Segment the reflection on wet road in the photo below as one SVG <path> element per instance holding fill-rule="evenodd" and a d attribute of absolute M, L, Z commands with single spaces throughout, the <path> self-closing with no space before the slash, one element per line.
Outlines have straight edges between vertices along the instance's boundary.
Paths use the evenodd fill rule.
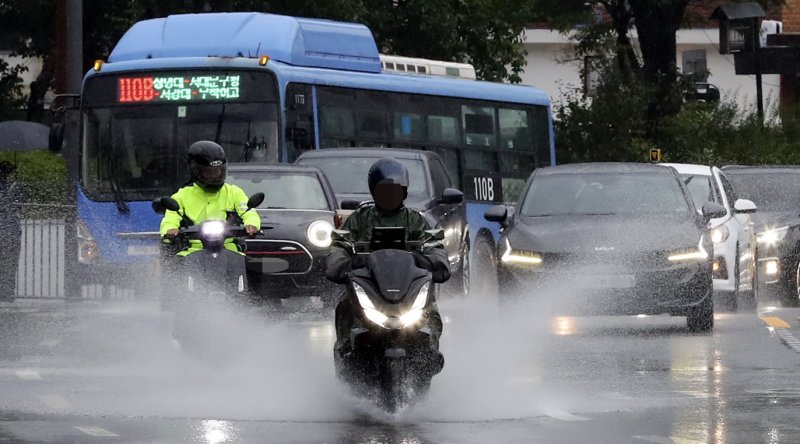
<path fill-rule="evenodd" d="M 217 356 L 187 356 L 168 336 L 165 318 L 155 306 L 107 304 L 44 305 L 17 303 L 0 307 L 0 442 L 177 442 L 216 443 L 235 442 L 408 443 L 529 442 L 784 443 L 799 442 L 800 360 L 798 309 L 762 309 L 760 313 L 717 313 L 714 334 L 688 333 L 683 317 L 582 317 L 548 316 L 525 310 L 500 314 L 460 300 L 441 303 L 446 322 L 442 345 L 446 360 L 445 370 L 435 378 L 429 395 L 420 404 L 392 416 L 353 396 L 334 379 L 331 352 L 334 332 L 327 312 L 243 316 L 239 313 L 219 313 L 223 328 L 240 338 L 235 359 L 225 360 Z"/>

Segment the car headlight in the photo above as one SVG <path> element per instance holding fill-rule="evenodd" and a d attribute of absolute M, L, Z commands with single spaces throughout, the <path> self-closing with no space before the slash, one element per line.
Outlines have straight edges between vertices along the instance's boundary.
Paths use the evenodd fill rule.
<path fill-rule="evenodd" d="M 718 244 L 716 243 L 721 243 L 727 240 L 729 236 L 729 231 L 726 225 L 721 225 L 710 230 L 710 237 L 713 243 Z"/>
<path fill-rule="evenodd" d="M 501 257 L 501 261 L 504 263 L 522 265 L 537 265 L 542 263 L 542 256 L 538 253 L 528 251 L 514 250 L 511 245 L 508 239 L 505 239 L 505 243 L 506 247 L 505 251 Z"/>
<path fill-rule="evenodd" d="M 364 288 L 353 282 L 353 287 L 360 305 L 367 319 L 379 326 L 386 328 L 397 327 L 398 320 L 401 327 L 408 327 L 417 323 L 424 315 L 424 308 L 427 303 L 430 284 L 426 282 L 419 291 L 414 301 L 410 310 L 402 315 L 398 318 L 388 316 L 376 309 L 376 308 L 364 289 Z"/>
<path fill-rule="evenodd" d="M 221 221 L 215 220 L 204 222 L 201 227 L 200 232 L 203 237 L 210 240 L 220 239 L 224 236 L 225 230 L 225 223 Z"/>
<path fill-rule="evenodd" d="M 777 228 L 767 230 L 756 234 L 757 242 L 760 243 L 769 245 L 771 244 L 775 244 L 781 241 L 785 238 L 788 233 L 790 226 L 785 226 Z"/>
<path fill-rule="evenodd" d="M 688 261 L 700 261 L 705 260 L 710 256 L 703 245 L 703 240 L 702 236 L 697 246 L 674 251 L 668 256 L 668 260 L 673 262 Z"/>
<path fill-rule="evenodd" d="M 333 225 L 326 221 L 320 219 L 309 224 L 306 234 L 310 243 L 319 248 L 325 248 L 330 246 L 332 241 L 331 235 L 333 230 Z"/>

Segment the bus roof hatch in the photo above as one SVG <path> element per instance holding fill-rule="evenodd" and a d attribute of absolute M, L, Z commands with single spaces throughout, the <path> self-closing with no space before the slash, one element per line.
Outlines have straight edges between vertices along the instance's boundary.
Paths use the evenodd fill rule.
<path fill-rule="evenodd" d="M 257 58 L 261 55 L 267 55 L 272 59 L 292 65 L 380 73 L 381 67 L 378 50 L 371 32 L 366 26 L 360 24 L 259 13 L 208 13 L 172 15 L 168 17 L 142 21 L 133 25 L 120 40 L 109 56 L 109 63 L 158 58 L 205 57 L 238 57 Z"/>

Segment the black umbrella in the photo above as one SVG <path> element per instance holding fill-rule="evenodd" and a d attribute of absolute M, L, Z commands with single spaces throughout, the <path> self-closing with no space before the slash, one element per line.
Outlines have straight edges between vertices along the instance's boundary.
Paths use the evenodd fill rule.
<path fill-rule="evenodd" d="M 0 151 L 34 151 L 48 148 L 49 134 L 49 127 L 40 123 L 24 121 L 5 121 L 0 123 Z"/>

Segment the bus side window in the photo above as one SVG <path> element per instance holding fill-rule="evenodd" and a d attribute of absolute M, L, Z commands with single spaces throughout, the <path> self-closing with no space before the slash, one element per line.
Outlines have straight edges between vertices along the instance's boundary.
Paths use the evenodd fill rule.
<path fill-rule="evenodd" d="M 462 121 L 464 137 L 464 143 L 469 146 L 484 147 L 496 147 L 495 121 L 494 107 L 486 107 L 462 105 Z"/>
<path fill-rule="evenodd" d="M 461 170 L 458 150 L 451 148 L 435 147 L 430 150 L 437 153 L 444 162 L 446 172 L 454 187 L 460 190 L 462 189 Z"/>
<path fill-rule="evenodd" d="M 533 146 L 532 135 L 527 111 L 515 109 L 504 109 L 502 108 L 498 110 L 498 118 L 500 130 L 500 148 L 504 150 L 520 150 L 533 151 Z"/>

